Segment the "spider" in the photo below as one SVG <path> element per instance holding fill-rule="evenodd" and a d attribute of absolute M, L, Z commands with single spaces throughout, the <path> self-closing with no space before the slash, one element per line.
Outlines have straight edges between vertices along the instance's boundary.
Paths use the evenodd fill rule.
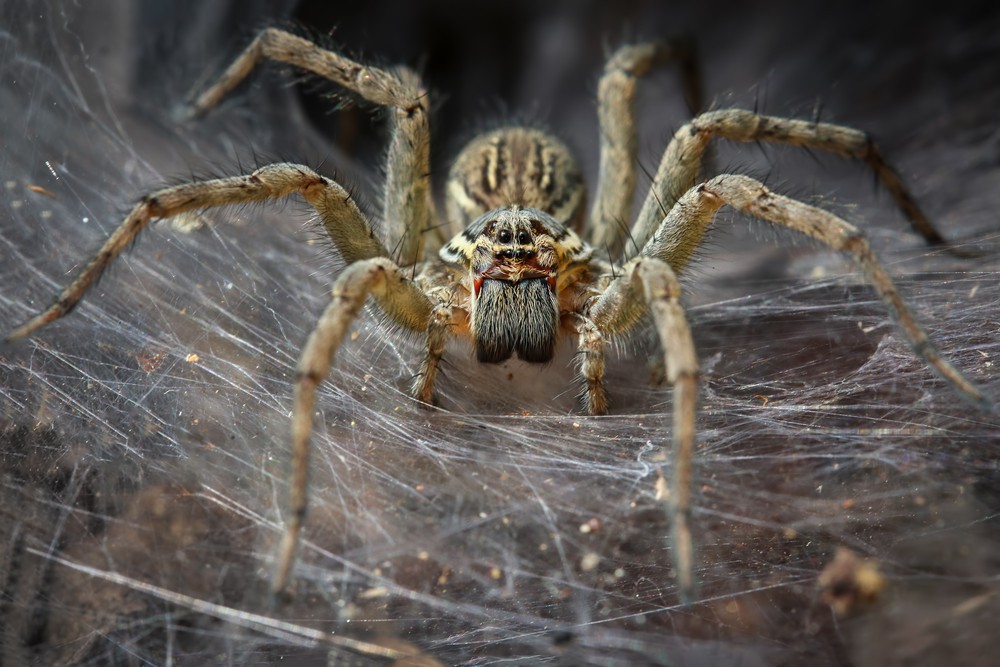
<path fill-rule="evenodd" d="M 449 338 L 469 339 L 480 363 L 498 363 L 515 356 L 532 363 L 550 362 L 559 338 L 577 337 L 582 404 L 591 415 L 606 413 L 608 404 L 604 381 L 606 344 L 651 318 L 662 350 L 666 379 L 673 387 L 672 490 L 668 503 L 673 565 L 682 602 L 694 597 L 691 487 L 699 366 L 677 279 L 723 205 L 814 238 L 852 258 L 860 267 L 914 349 L 915 354 L 966 397 L 986 408 L 988 398 L 937 352 L 858 229 L 829 212 L 780 195 L 748 176 L 725 174 L 698 182 L 704 154 L 712 139 L 781 142 L 865 160 L 919 232 L 930 243 L 944 243 L 866 133 L 839 125 L 773 117 L 739 109 L 705 111 L 682 126 L 669 143 L 638 216 L 627 232 L 621 223 L 630 219 L 636 180 L 636 130 L 634 100 L 638 81 L 652 68 L 674 60 L 690 66 L 691 53 L 680 41 L 623 46 L 609 58 L 599 82 L 600 168 L 595 198 L 588 215 L 582 172 L 565 144 L 547 132 L 528 126 L 503 126 L 476 137 L 456 156 L 445 187 L 446 225 L 441 224 L 433 196 L 429 152 L 429 100 L 418 75 L 404 67 L 383 69 L 367 66 L 286 31 L 266 28 L 194 104 L 193 115 L 211 110 L 263 60 L 279 61 L 314 73 L 389 111 L 391 125 L 382 214 L 386 227 L 381 239 L 343 186 L 308 167 L 289 163 L 269 164 L 249 174 L 166 187 L 142 198 L 96 255 L 48 308 L 12 332 L 7 340 L 16 340 L 69 313 L 106 269 L 150 222 L 188 211 L 299 195 L 314 208 L 347 266 L 333 284 L 332 297 L 301 352 L 295 382 L 289 510 L 271 585 L 275 594 L 286 590 L 306 512 L 310 445 L 316 388 L 326 377 L 347 329 L 370 296 L 394 324 L 426 335 L 426 351 L 412 388 L 416 400 L 431 404 L 438 366 Z M 696 89 L 687 66 L 688 90 Z"/>

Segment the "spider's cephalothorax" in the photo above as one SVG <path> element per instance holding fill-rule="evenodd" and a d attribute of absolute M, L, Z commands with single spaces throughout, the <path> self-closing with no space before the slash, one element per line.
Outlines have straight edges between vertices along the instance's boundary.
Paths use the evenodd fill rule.
<path fill-rule="evenodd" d="M 488 132 L 471 141 L 454 162 L 447 187 L 448 209 L 452 221 L 468 226 L 440 249 L 440 257 L 446 262 L 467 270 L 470 325 L 478 361 L 498 364 L 515 354 L 525 361 L 543 363 L 552 360 L 559 331 L 560 295 L 591 255 L 590 250 L 570 228 L 582 220 L 586 192 L 577 162 L 566 146 L 544 131 L 522 127 L 505 127 Z"/>
<path fill-rule="evenodd" d="M 697 355 L 681 302 L 678 277 L 723 204 L 811 237 L 850 256 L 863 271 L 918 355 L 967 398 L 987 408 L 990 403 L 978 388 L 940 356 L 857 228 L 824 210 L 778 195 L 750 177 L 727 173 L 698 183 L 703 154 L 713 138 L 786 143 L 866 160 L 920 233 L 931 243 L 944 242 L 864 132 L 828 123 L 771 117 L 735 108 L 701 113 L 678 130 L 664 153 L 642 207 L 629 228 L 636 180 L 636 120 L 633 105 L 638 79 L 655 65 L 673 59 L 687 60 L 687 76 L 696 71 L 683 44 L 651 43 L 622 47 L 609 59 L 598 86 L 601 157 L 594 205 L 586 216 L 582 173 L 563 143 L 540 130 L 519 127 L 495 129 L 473 140 L 456 158 L 446 189 L 448 224 L 460 232 L 449 241 L 441 236 L 430 184 L 429 101 L 418 75 L 408 68 L 370 68 L 283 30 L 264 30 L 196 103 L 196 113 L 212 108 L 263 59 L 279 60 L 316 73 L 390 111 L 391 132 L 382 214 L 387 226 L 379 236 L 343 186 L 306 166 L 288 163 L 267 165 L 250 174 L 167 187 L 142 198 L 95 256 L 49 308 L 10 333 L 8 340 L 21 338 L 70 312 L 104 271 L 151 221 L 199 209 L 300 195 L 318 214 L 336 248 L 348 264 L 333 286 L 333 297 L 311 334 L 298 363 L 292 428 L 293 468 L 289 517 L 279 554 L 273 589 L 283 590 L 290 574 L 307 502 L 308 460 L 316 394 L 351 323 L 371 295 L 395 324 L 426 336 L 426 349 L 413 387 L 416 398 L 431 404 L 437 370 L 449 338 L 471 337 L 480 362 L 499 362 L 516 355 L 530 362 L 550 361 L 558 335 L 576 336 L 584 407 L 592 414 L 606 413 L 605 364 L 607 340 L 627 334 L 649 312 L 663 355 L 666 380 L 673 385 L 673 464 L 669 508 L 672 556 L 681 600 L 692 599 L 694 567 L 690 520 L 698 370 Z M 599 262 L 581 237 L 610 257 Z M 698 82 L 689 80 L 686 89 L 696 91 Z"/>

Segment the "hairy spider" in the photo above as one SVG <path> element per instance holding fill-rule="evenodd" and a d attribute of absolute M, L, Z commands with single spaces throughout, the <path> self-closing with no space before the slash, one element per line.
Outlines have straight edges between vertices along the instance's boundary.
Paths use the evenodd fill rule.
<path fill-rule="evenodd" d="M 516 355 L 529 363 L 551 361 L 559 337 L 577 336 L 584 407 L 591 414 L 605 413 L 608 406 L 603 380 L 606 344 L 650 315 L 664 353 L 666 379 L 673 385 L 673 483 L 668 509 L 677 584 L 682 600 L 691 601 L 694 592 L 690 489 L 698 386 L 698 361 L 677 278 L 723 204 L 809 236 L 850 256 L 862 269 L 918 356 L 966 397 L 984 406 L 989 403 L 980 391 L 936 351 L 858 229 L 830 213 L 774 193 L 750 177 L 726 174 L 697 184 L 702 159 L 711 139 L 782 142 L 866 160 L 921 235 L 934 244 L 943 241 L 865 133 L 837 125 L 772 117 L 735 109 L 702 113 L 679 129 L 667 148 L 638 217 L 627 233 L 619 223 L 630 220 L 635 183 L 636 129 L 633 105 L 638 79 L 656 65 L 675 59 L 686 65 L 688 91 L 696 91 L 689 52 L 678 44 L 642 44 L 619 49 L 608 61 L 597 90 L 602 154 L 596 196 L 588 216 L 585 207 L 585 188 L 579 166 L 563 143 L 541 130 L 521 126 L 503 127 L 479 136 L 460 152 L 452 167 L 445 191 L 447 227 L 439 223 L 430 180 L 428 98 L 417 75 L 407 68 L 381 69 L 365 66 L 283 30 L 265 29 L 193 106 L 195 114 L 210 110 L 264 59 L 287 63 L 320 75 L 390 111 L 391 129 L 382 215 L 387 229 L 380 239 L 344 187 L 302 165 L 279 162 L 245 175 L 178 185 L 144 196 L 97 254 L 52 306 L 12 332 L 7 340 L 19 339 L 70 312 L 103 272 L 151 221 L 193 210 L 300 195 L 317 211 L 332 241 L 348 265 L 334 283 L 331 300 L 302 350 L 295 382 L 290 510 L 272 584 L 275 593 L 286 588 L 306 511 L 309 451 L 316 388 L 327 374 L 346 331 L 370 296 L 396 325 L 426 334 L 426 352 L 412 390 L 417 399 L 430 404 L 439 363 L 449 337 L 469 338 L 480 362 L 497 363 Z M 609 261 L 595 257 L 594 248 L 608 249 Z"/>

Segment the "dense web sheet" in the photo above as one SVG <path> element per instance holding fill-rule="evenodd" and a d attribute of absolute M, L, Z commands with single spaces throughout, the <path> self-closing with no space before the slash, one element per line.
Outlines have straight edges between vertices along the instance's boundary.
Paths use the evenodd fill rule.
<path fill-rule="evenodd" d="M 698 605 L 678 607 L 660 474 L 670 439 L 670 392 L 652 382 L 644 336 L 622 343 L 609 364 L 610 417 L 588 418 L 576 408 L 571 345 L 548 367 L 482 367 L 460 345 L 449 350 L 438 410 L 423 410 L 406 393 L 422 344 L 383 325 L 372 312 L 359 319 L 322 392 L 313 444 L 311 506 L 291 603 L 275 609 L 265 594 L 286 497 L 293 367 L 339 264 L 300 202 L 216 211 L 152 227 L 71 315 L 24 342 L 0 349 L 0 422 L 3 664 L 517 664 L 935 664 L 980 664 L 994 640 L 1000 570 L 999 416 L 975 411 L 914 358 L 877 299 L 843 259 L 730 215 L 686 281 L 703 376 L 695 475 Z M 186 94 L 212 76 L 261 24 L 287 18 L 245 7 L 246 32 L 222 34 L 225 14 L 157 17 L 151 3 L 108 3 L 105 14 L 55 1 L 0 5 L 0 109 L 6 120 L 0 153 L 0 330 L 43 308 L 116 226 L 138 196 L 165 183 L 248 170 L 271 154 L 320 166 L 376 202 L 377 157 L 344 155 L 305 121 L 286 78 L 274 67 L 202 122 L 177 123 L 174 113 Z M 765 103 L 751 85 L 767 86 L 767 112 L 808 114 L 815 94 L 828 98 L 836 121 L 875 131 L 945 235 L 982 252 L 966 260 L 923 247 L 885 198 L 876 197 L 861 166 L 752 147 L 720 147 L 716 163 L 764 177 L 777 189 L 828 206 L 863 227 L 945 355 L 996 399 L 1000 396 L 1000 267 L 996 109 L 1000 92 L 998 21 L 926 19 L 931 59 L 904 43 L 892 47 L 844 17 L 816 27 L 754 14 L 711 23 L 687 9 L 680 20 L 701 38 L 708 89 L 720 105 Z M 545 99 L 558 126 L 594 168 L 596 119 L 591 98 L 607 24 L 556 12 L 525 15 L 527 39 L 563 43 L 581 62 L 551 61 L 560 99 Z M 868 613 L 839 619 L 821 602 L 817 579 L 840 546 L 878 562 L 889 588 Z M 643 97 L 644 165 L 654 165 L 670 130 L 684 119 L 675 81 L 667 75 L 653 79 Z M 461 110 L 467 97 L 511 93 L 510 104 L 532 100 L 546 80 L 544 48 L 523 62 L 524 87 L 496 92 L 484 81 L 447 90 L 430 63 L 426 75 Z M 639 15 L 633 26 L 672 26 L 672 19 Z M 769 108 L 781 93 L 803 108 Z M 780 50 L 769 34 L 800 35 Z"/>

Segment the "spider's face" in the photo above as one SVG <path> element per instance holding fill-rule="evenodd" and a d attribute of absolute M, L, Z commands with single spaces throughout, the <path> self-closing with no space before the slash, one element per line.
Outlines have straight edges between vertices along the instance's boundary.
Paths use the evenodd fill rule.
<path fill-rule="evenodd" d="M 494 211 L 480 219 L 483 224 L 473 224 L 461 236 L 462 241 L 471 241 L 471 245 L 465 245 L 463 254 L 472 274 L 475 295 L 479 295 L 483 281 L 496 280 L 512 283 L 533 279 L 544 279 L 552 292 L 555 292 L 557 271 L 559 260 L 554 234 L 563 237 L 566 230 L 539 211 L 530 209 L 507 208 Z"/>
<path fill-rule="evenodd" d="M 541 210 L 514 206 L 493 210 L 476 220 L 441 249 L 441 258 L 446 262 L 463 266 L 469 271 L 470 321 L 478 358 L 481 362 L 494 363 L 505 361 L 515 353 L 525 361 L 543 363 L 552 359 L 559 323 L 559 278 L 561 271 L 571 265 L 589 259 L 590 251 L 573 232 Z"/>

